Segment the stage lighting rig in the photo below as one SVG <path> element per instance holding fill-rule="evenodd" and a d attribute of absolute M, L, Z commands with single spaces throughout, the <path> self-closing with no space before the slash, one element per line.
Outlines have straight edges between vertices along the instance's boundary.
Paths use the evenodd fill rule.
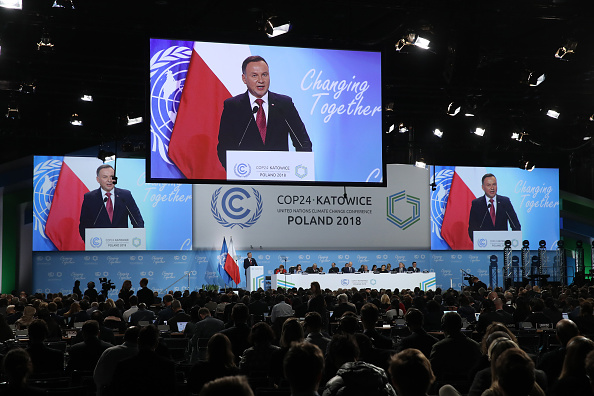
<path fill-rule="evenodd" d="M 281 18 L 277 16 L 271 16 L 266 20 L 265 24 L 264 29 L 266 33 L 269 38 L 276 37 L 287 33 L 291 30 L 292 26 L 290 21 Z"/>

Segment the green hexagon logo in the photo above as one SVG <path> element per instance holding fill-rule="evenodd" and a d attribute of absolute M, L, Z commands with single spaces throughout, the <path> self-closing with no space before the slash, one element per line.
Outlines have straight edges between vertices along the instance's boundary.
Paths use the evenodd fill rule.
<path fill-rule="evenodd" d="M 409 195 L 404 190 L 387 197 L 387 220 L 403 230 L 405 230 L 420 220 L 420 198 Z M 403 210 L 401 206 L 396 210 L 397 205 L 396 204 L 402 200 L 406 200 L 408 210 Z"/>

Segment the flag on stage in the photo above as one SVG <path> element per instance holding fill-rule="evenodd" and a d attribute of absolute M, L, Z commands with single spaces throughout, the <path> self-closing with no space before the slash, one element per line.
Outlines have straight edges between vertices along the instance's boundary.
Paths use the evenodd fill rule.
<path fill-rule="evenodd" d="M 218 270 L 219 274 L 222 278 L 225 284 L 230 284 L 232 280 L 232 279 L 229 275 L 225 270 L 225 266 L 228 255 L 228 251 L 226 242 L 225 238 L 224 238 L 220 255 L 219 256 L 219 261 Z"/>
<path fill-rule="evenodd" d="M 64 157 L 47 220 L 45 234 L 60 251 L 85 251 L 85 245 L 79 233 L 80 215 L 84 194 L 91 190 L 99 187 L 96 181 L 96 169 L 102 162 L 98 159 Z"/>
<path fill-rule="evenodd" d="M 171 137 L 168 154 L 171 159 L 187 179 L 226 179 L 226 173 L 218 158 L 217 149 L 220 119 L 223 109 L 224 100 L 245 91 L 245 86 L 241 80 L 241 65 L 244 59 L 250 55 L 249 46 L 229 44 L 223 49 L 220 44 L 196 42 L 192 53 L 177 115 Z M 220 55 L 224 52 L 225 56 Z"/>
<path fill-rule="evenodd" d="M 233 244 L 232 237 L 230 237 L 229 250 L 225 263 L 225 270 L 237 285 L 240 283 L 240 273 L 239 268 L 236 261 L 236 255 L 235 250 Z"/>

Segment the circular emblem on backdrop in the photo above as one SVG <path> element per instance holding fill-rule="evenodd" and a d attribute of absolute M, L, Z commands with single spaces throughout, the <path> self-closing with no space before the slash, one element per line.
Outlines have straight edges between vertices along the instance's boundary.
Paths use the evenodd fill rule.
<path fill-rule="evenodd" d="M 139 247 L 141 244 L 141 239 L 137 237 L 134 237 L 132 241 L 133 246 L 135 247 Z"/>
<path fill-rule="evenodd" d="M 405 190 L 402 191 L 387 197 L 387 220 L 401 229 L 405 230 L 420 220 L 421 214 L 420 207 L 421 205 L 420 198 L 407 194 Z M 398 202 L 403 201 L 407 204 L 405 209 L 397 204 Z"/>
<path fill-rule="evenodd" d="M 442 240 L 441 231 L 441 226 L 443 221 L 452 180 L 454 173 L 453 169 L 443 169 L 435 174 L 435 178 L 431 177 L 431 182 L 436 184 L 436 190 L 431 192 L 431 222 L 432 234 Z"/>
<path fill-rule="evenodd" d="M 347 279 L 342 279 L 341 281 L 341 285 L 344 286 L 348 286 L 349 284 L 349 280 Z"/>
<path fill-rule="evenodd" d="M 370 282 L 371 285 L 375 285 L 377 283 L 376 279 L 371 279 Z"/>
<path fill-rule="evenodd" d="M 49 213 L 55 189 L 56 184 L 58 180 L 60 171 L 63 161 L 54 159 L 45 161 L 37 165 L 34 170 L 34 178 L 33 182 L 34 186 L 34 229 L 37 230 L 42 238 L 48 239 L 45 233 L 45 227 Z"/>
<path fill-rule="evenodd" d="M 164 162 L 172 164 L 167 155 L 169 141 L 176 117 L 186 77 L 188 67 L 193 49 L 186 47 L 173 46 L 156 53 L 150 61 L 151 93 L 151 150 L 159 155 Z"/>
<path fill-rule="evenodd" d="M 308 174 L 308 168 L 300 164 L 301 165 L 296 166 L 295 169 L 295 175 L 300 178 L 303 178 L 307 176 Z"/>
<path fill-rule="evenodd" d="M 486 247 L 487 245 L 487 240 L 484 238 L 480 238 L 477 243 L 478 246 L 482 248 Z"/>
<path fill-rule="evenodd" d="M 234 172 L 237 177 L 243 178 L 248 177 L 251 173 L 251 167 L 249 164 L 243 163 L 239 163 L 234 166 Z"/>
<path fill-rule="evenodd" d="M 247 228 L 255 224 L 263 213 L 263 200 L 261 195 L 255 188 L 251 188 L 253 194 L 253 198 L 248 190 L 238 187 L 234 187 L 227 190 L 220 199 L 220 205 L 223 215 L 218 211 L 219 201 L 219 197 L 222 191 L 223 187 L 219 187 L 213 194 L 211 200 L 211 212 L 216 221 L 223 226 L 231 228 L 238 226 L 241 228 Z M 255 209 L 252 215 L 252 210 L 246 207 L 254 201 L 255 199 Z"/>
<path fill-rule="evenodd" d="M 514 247 L 515 248 L 519 246 L 519 240 L 515 239 L 513 239 L 512 242 L 512 247 Z"/>
<path fill-rule="evenodd" d="M 91 246 L 95 248 L 97 248 L 101 247 L 102 243 L 102 238 L 98 237 L 93 237 L 90 241 Z"/>

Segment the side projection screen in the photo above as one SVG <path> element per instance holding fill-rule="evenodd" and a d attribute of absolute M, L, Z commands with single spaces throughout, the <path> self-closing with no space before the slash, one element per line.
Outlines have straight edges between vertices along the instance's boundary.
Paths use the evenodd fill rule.
<path fill-rule="evenodd" d="M 155 182 L 195 183 L 249 183 L 347 185 L 382 185 L 384 181 L 382 148 L 381 53 L 373 52 L 315 49 L 150 39 L 150 152 L 147 168 L 148 181 Z"/>

